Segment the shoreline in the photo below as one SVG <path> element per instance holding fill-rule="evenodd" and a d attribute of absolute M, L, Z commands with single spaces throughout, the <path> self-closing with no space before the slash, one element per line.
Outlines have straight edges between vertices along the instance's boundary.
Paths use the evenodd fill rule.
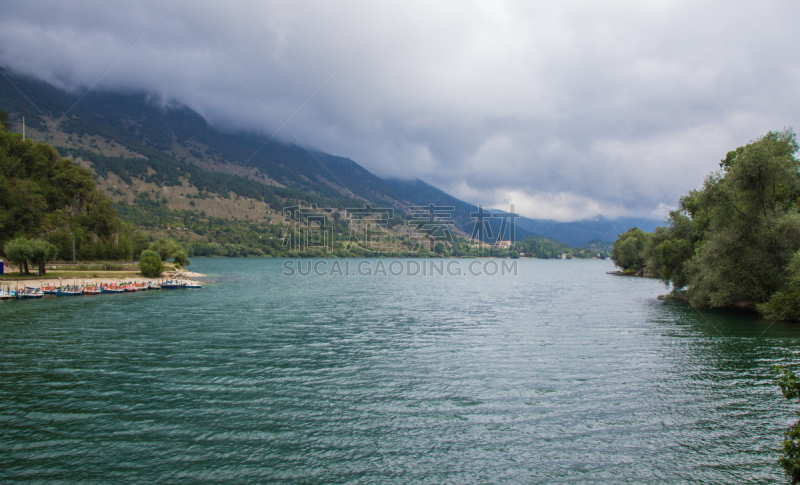
<path fill-rule="evenodd" d="M 141 275 L 141 273 L 132 273 L 121 274 L 117 276 L 97 276 L 75 275 L 75 277 L 66 276 L 56 277 L 40 277 L 32 275 L 26 276 L 19 276 L 15 278 L 7 278 L 0 281 L 0 287 L 10 286 L 12 288 L 30 286 L 30 287 L 57 286 L 80 284 L 97 285 L 111 283 L 127 282 L 142 283 L 164 280 L 197 281 L 198 278 L 206 277 L 206 275 L 186 270 L 176 270 L 172 271 L 166 271 L 159 277 L 148 278 Z"/>

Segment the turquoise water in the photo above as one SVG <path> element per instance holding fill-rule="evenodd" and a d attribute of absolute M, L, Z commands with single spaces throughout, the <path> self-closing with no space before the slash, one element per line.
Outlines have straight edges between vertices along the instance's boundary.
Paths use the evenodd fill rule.
<path fill-rule="evenodd" d="M 0 478 L 4 481 L 135 483 L 147 482 L 288 483 L 784 483 L 777 459 L 782 430 L 795 420 L 795 406 L 782 397 L 769 370 L 773 363 L 798 361 L 800 328 L 658 301 L 664 287 L 658 281 L 605 275 L 613 266 L 607 261 L 519 260 L 516 276 L 317 276 L 283 276 L 283 260 L 195 259 L 191 269 L 211 275 L 204 289 L 0 303 Z"/>

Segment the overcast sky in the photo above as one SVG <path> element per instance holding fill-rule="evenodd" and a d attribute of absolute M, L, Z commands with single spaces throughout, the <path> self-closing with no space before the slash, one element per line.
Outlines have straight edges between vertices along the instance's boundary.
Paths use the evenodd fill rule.
<path fill-rule="evenodd" d="M 771 130 L 795 126 L 800 106 L 799 3 L 790 1 L 605 1 L 542 2 L 520 1 L 371 1 L 219 2 L 150 0 L 139 2 L 5 2 L 0 20 L 0 65 L 70 88 L 145 90 L 187 104 L 218 128 L 276 132 L 284 140 L 351 158 L 380 177 L 418 177 L 469 202 L 501 208 L 512 202 L 524 216 L 571 220 L 597 215 L 662 217 L 687 190 L 698 187 L 728 151 Z"/>

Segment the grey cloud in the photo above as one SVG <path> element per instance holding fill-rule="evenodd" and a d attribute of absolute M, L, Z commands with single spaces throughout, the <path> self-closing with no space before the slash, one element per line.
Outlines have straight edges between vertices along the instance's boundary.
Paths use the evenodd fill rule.
<path fill-rule="evenodd" d="M 70 88 L 92 86 L 114 65 L 98 87 L 148 90 L 189 105 L 216 126 L 272 133 L 292 117 L 279 137 L 351 158 L 380 176 L 419 177 L 476 203 L 499 204 L 514 198 L 532 216 L 568 219 L 595 215 L 648 215 L 700 183 L 726 151 L 767 131 L 795 124 L 800 78 L 791 77 L 797 66 L 795 23 L 800 5 L 780 2 L 635 2 L 434 2 L 189 2 L 179 2 L 170 17 L 161 6 L 155 1 L 132 4 L 101 2 L 32 2 L 7 5 L 0 23 L 0 64 Z"/>

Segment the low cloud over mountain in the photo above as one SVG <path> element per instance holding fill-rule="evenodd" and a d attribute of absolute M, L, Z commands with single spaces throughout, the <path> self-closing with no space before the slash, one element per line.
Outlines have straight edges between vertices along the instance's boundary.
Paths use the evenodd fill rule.
<path fill-rule="evenodd" d="M 241 2 L 132 2 L 34 2 L 5 4 L 0 26 L 0 65 L 70 89 L 145 90 L 164 100 L 174 99 L 198 111 L 215 127 L 277 134 L 283 140 L 351 158 L 383 177 L 419 177 L 466 201 L 500 208 L 511 203 L 525 216 L 569 220 L 600 214 L 608 217 L 662 215 L 686 190 L 697 187 L 727 151 L 768 131 L 795 124 L 799 88 L 796 22 L 800 5 L 782 2 L 624 2 L 533 3 L 529 2 Z"/>

